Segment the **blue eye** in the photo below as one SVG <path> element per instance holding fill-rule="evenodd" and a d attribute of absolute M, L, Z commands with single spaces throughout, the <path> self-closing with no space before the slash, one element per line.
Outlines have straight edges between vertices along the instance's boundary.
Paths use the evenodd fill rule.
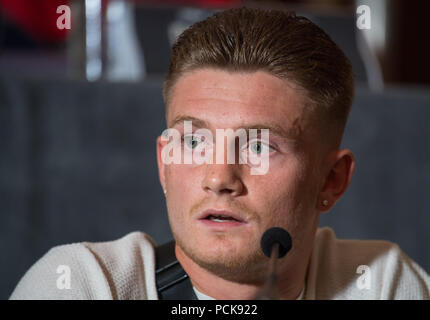
<path fill-rule="evenodd" d="M 202 139 L 196 136 L 192 135 L 189 135 L 182 138 L 182 140 L 186 143 L 187 147 L 192 148 L 190 149 L 195 149 L 202 140 Z"/>
<path fill-rule="evenodd" d="M 249 150 L 251 153 L 259 155 L 260 154 L 264 152 L 269 152 L 271 148 L 271 147 L 266 144 L 261 142 L 262 141 L 254 141 L 249 144 Z"/>

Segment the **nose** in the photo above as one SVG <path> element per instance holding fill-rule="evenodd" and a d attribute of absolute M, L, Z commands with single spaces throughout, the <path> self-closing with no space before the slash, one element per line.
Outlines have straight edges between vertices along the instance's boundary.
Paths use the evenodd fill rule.
<path fill-rule="evenodd" d="M 244 190 L 244 186 L 239 174 L 239 169 L 237 165 L 233 164 L 211 164 L 206 166 L 206 170 L 204 178 L 202 182 L 202 187 L 205 192 L 220 196 L 221 195 L 229 195 L 234 197 L 238 196 L 242 194 Z"/>

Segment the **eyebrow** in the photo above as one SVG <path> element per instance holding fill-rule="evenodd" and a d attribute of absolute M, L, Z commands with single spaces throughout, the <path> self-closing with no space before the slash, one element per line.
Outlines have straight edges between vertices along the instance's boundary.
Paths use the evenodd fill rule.
<path fill-rule="evenodd" d="M 259 130 L 264 129 L 269 129 L 269 132 L 283 139 L 288 140 L 298 140 L 297 132 L 296 128 L 291 128 L 287 130 L 277 125 L 273 124 L 266 124 L 262 123 L 262 124 L 258 123 L 239 127 L 240 128 L 249 131 L 249 129 L 255 129 Z M 200 128 L 210 128 L 209 124 L 205 121 L 201 119 L 190 116 L 182 115 L 174 118 L 170 127 L 173 127 L 186 121 L 192 121 L 193 127 Z M 235 130 L 239 128 L 233 128 L 231 128 Z"/>
<path fill-rule="evenodd" d="M 181 115 L 183 116 L 178 116 L 173 120 L 171 126 L 169 127 L 173 127 L 185 121 L 192 121 L 193 127 L 202 128 L 208 128 L 209 126 L 207 122 L 203 120 L 191 116 L 187 116 Z"/>

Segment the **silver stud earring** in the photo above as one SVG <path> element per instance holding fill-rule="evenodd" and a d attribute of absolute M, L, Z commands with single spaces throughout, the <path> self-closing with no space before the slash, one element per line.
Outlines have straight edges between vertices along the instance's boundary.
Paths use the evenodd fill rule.
<path fill-rule="evenodd" d="M 325 200 L 322 201 L 322 203 L 324 206 L 328 206 L 329 201 L 325 199 Z"/>
<path fill-rule="evenodd" d="M 164 195 L 168 194 L 167 193 L 166 189 L 163 189 Z"/>

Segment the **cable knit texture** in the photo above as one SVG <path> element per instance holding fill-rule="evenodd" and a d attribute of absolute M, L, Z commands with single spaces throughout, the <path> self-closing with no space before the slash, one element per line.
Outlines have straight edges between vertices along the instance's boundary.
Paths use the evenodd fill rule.
<path fill-rule="evenodd" d="M 158 299 L 155 281 L 155 257 L 154 253 L 155 243 L 149 236 L 141 232 L 133 232 L 116 241 L 92 243 L 84 242 L 54 247 L 30 268 L 20 281 L 9 299 Z M 430 276 L 405 254 L 396 244 L 386 241 L 342 240 L 337 238 L 330 228 L 325 227 L 318 229 L 313 251 L 308 269 L 303 299 L 430 299 Z M 61 275 L 56 272 L 59 265 L 69 266 L 71 273 L 70 289 L 57 289 L 57 280 Z M 357 269 L 361 264 L 368 267 L 365 276 L 369 278 L 370 289 L 364 288 L 357 283 L 364 274 L 357 273 Z"/>

